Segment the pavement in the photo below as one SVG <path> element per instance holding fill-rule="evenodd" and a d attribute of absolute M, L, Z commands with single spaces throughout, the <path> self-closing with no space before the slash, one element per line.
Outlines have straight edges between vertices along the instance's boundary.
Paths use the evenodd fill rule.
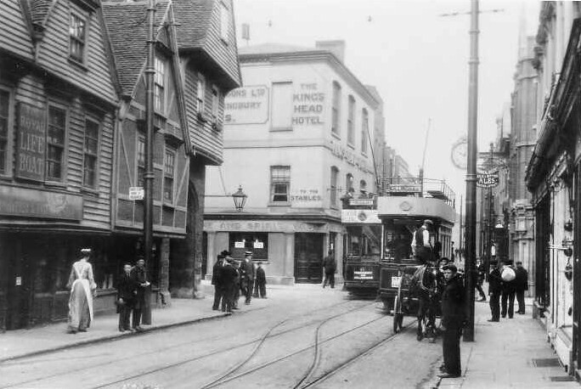
<path fill-rule="evenodd" d="M 528 299 L 525 315 L 515 314 L 513 318 L 501 318 L 499 322 L 487 322 L 490 317 L 490 310 L 488 302 L 475 302 L 474 342 L 461 342 L 461 355 L 463 374 L 458 378 L 437 378 L 435 370 L 435 377 L 430 386 L 434 388 L 444 389 L 525 388 L 579 388 L 580 384 L 573 380 L 558 362 L 558 358 L 548 341 L 547 333 L 539 320 L 532 318 L 532 299 Z"/>
<path fill-rule="evenodd" d="M 579 384 L 571 379 L 563 367 L 558 364 L 558 360 L 548 341 L 546 332 L 538 320 L 532 318 L 532 301 L 528 301 L 526 315 L 515 315 L 513 319 L 502 319 L 495 323 L 489 322 L 489 303 L 475 302 L 475 319 L 474 342 L 461 342 L 461 350 L 463 374 L 457 378 L 439 378 L 435 369 L 432 378 L 424 387 L 447 389 L 465 388 L 469 389 L 492 388 L 580 388 Z M 118 315 L 104 315 L 97 317 L 87 333 L 68 334 L 66 323 L 58 323 L 21 330 L 9 331 L 0 335 L 0 363 L 55 351 L 94 343 L 110 341 L 129 336 L 138 336 L 138 334 L 117 331 Z M 145 333 L 172 327 L 220 318 L 226 314 L 211 309 L 212 295 L 208 294 L 206 299 L 172 299 L 171 307 L 152 310 L 153 325 L 143 326 Z M 276 293 L 286 293 L 302 286 L 269 286 L 268 289 L 279 289 Z M 262 304 L 251 304 L 250 306 L 242 305 L 239 312 L 260 309 Z M 212 286 L 204 284 L 204 290 L 210 293 Z"/>

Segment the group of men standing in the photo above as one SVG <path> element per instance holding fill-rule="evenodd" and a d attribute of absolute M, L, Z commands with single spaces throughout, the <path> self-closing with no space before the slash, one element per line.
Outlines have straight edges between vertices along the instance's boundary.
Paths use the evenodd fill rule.
<path fill-rule="evenodd" d="M 212 280 L 212 284 L 215 288 L 213 310 L 220 310 L 229 314 L 238 308 L 238 302 L 241 291 L 245 299 L 245 304 L 250 305 L 252 297 L 257 297 L 266 298 L 266 275 L 261 262 L 258 262 L 256 269 L 252 259 L 252 251 L 246 251 L 243 261 L 237 261 L 233 259 L 229 251 L 225 250 L 218 255 L 217 260 L 213 267 Z"/>
<path fill-rule="evenodd" d="M 130 331 L 142 331 L 141 323 L 144 318 L 145 311 L 149 306 L 147 303 L 148 295 L 147 291 L 150 284 L 145 266 L 145 261 L 141 256 L 136 262 L 134 267 L 129 263 L 125 263 L 123 267 L 123 272 L 119 278 L 117 285 L 118 294 L 117 299 L 117 304 L 119 316 L 119 332 Z M 131 326 L 129 320 L 132 315 Z"/>
<path fill-rule="evenodd" d="M 501 316 L 505 319 L 507 315 L 510 320 L 514 315 L 514 301 L 516 296 L 518 304 L 517 314 L 525 314 L 525 306 L 524 295 L 526 290 L 528 290 L 528 273 L 520 261 L 516 262 L 516 269 L 507 261 L 500 261 L 496 267 L 489 273 L 489 286 L 491 317 L 488 322 L 499 322 Z"/>

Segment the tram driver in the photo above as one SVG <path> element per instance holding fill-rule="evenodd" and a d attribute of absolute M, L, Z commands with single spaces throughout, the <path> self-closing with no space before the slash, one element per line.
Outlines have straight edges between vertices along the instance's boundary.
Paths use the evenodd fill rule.
<path fill-rule="evenodd" d="M 412 242 L 412 251 L 417 259 L 423 264 L 433 261 L 433 248 L 430 239 L 430 234 L 433 230 L 433 222 L 427 218 L 423 223 L 423 224 L 414 234 Z"/>

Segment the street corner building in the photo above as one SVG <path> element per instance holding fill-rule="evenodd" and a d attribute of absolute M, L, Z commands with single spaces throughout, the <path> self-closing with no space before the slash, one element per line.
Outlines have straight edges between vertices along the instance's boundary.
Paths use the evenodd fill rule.
<path fill-rule="evenodd" d="M 253 251 L 253 261 L 262 261 L 269 284 L 321 283 L 323 274 L 322 261 L 331 249 L 338 265 L 337 276 L 342 280 L 345 237 L 345 228 L 341 221 L 342 202 L 351 198 L 372 202 L 379 189 L 377 166 L 383 166 L 384 135 L 383 102 L 374 87 L 364 85 L 344 64 L 345 41 L 321 41 L 313 48 L 268 44 L 240 48 L 239 57 L 244 86 L 234 90 L 225 97 L 224 164 L 208 169 L 204 227 L 209 273 L 218 253 L 227 248 L 235 258 L 243 258 L 245 251 Z M 241 185 L 247 197 L 246 207 L 241 211 L 235 209 L 228 195 Z"/>
<path fill-rule="evenodd" d="M 66 287 L 71 264 L 78 259 L 80 248 L 90 247 L 98 294 L 94 307 L 96 313 L 114 311 L 115 283 L 124 262 L 132 262 L 143 253 L 143 200 L 130 196 L 132 190 L 143 186 L 145 146 L 147 31 L 147 2 L 79 0 L 7 0 L 0 3 L 3 22 L 0 26 L 0 267 L 0 329 L 11 330 L 66 319 L 69 292 Z M 156 1 L 154 28 L 154 146 L 153 235 L 152 260 L 147 267 L 153 287 L 151 304 L 170 305 L 172 292 L 175 296 L 193 295 L 201 278 L 202 250 L 202 204 L 206 166 L 221 163 L 223 102 L 226 92 L 240 85 L 231 1 Z"/>

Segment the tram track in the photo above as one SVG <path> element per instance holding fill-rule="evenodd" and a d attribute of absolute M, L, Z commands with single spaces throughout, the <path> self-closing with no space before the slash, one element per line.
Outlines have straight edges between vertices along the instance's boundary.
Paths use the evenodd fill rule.
<path fill-rule="evenodd" d="M 135 378 L 139 378 L 146 374 L 153 373 L 191 362 L 212 357 L 228 352 L 246 347 L 255 343 L 261 344 L 267 336 L 278 337 L 294 331 L 299 330 L 313 324 L 314 319 L 300 326 L 287 329 L 275 334 L 271 334 L 274 330 L 291 320 L 299 318 L 312 316 L 315 313 L 321 313 L 321 309 L 318 308 L 284 320 L 271 327 L 259 340 L 254 339 L 234 346 L 219 349 L 206 354 L 196 356 L 185 361 L 175 363 L 170 366 L 164 366 L 158 369 L 140 373 L 111 382 L 93 387 L 96 388 L 102 388 Z M 103 363 L 95 364 L 75 369 L 68 369 L 65 371 L 42 377 L 6 385 L 0 385 L 0 388 L 9 388 L 26 386 L 43 380 L 52 379 L 86 371 L 93 369 L 99 369 L 125 362 L 129 362 L 133 360 L 135 356 L 128 356 L 124 358 L 117 358 Z M 178 344 L 144 353 L 140 353 L 140 357 L 145 357 L 162 354 L 169 351 L 181 348 L 187 349 L 194 345 L 199 345 L 199 340 L 192 341 Z M 325 307 L 324 310 L 330 310 L 350 304 L 354 301 L 346 301 L 329 307 Z M 361 309 L 369 305 L 368 303 L 348 311 L 349 312 Z M 210 343 L 216 340 L 216 338 L 202 340 Z M 125 340 L 129 340 L 132 338 L 126 338 Z M 140 336 L 149 335 L 145 334 Z"/>

